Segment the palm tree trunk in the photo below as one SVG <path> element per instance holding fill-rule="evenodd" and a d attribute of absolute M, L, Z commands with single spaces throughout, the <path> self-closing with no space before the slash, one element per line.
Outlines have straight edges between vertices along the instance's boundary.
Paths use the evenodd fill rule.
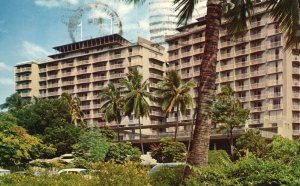
<path fill-rule="evenodd" d="M 208 154 L 210 138 L 211 124 L 211 106 L 213 102 L 214 98 L 215 89 L 216 73 L 216 68 L 218 49 L 219 33 L 221 18 L 222 6 L 214 0 L 209 0 L 207 4 L 206 28 L 205 33 L 205 45 L 203 57 L 202 62 L 200 68 L 200 73 L 197 90 L 198 90 L 197 107 L 196 113 L 197 113 L 191 148 L 189 152 L 187 160 L 188 164 L 195 166 L 208 166 Z M 186 165 L 185 174 L 185 178 L 192 173 L 190 168 Z"/>
<path fill-rule="evenodd" d="M 230 147 L 231 159 L 234 160 L 234 154 L 233 139 L 233 129 L 231 126 L 230 131 Z"/>
<path fill-rule="evenodd" d="M 140 118 L 137 120 L 139 120 L 139 124 L 140 136 L 140 143 L 142 154 L 144 154 L 144 151 L 142 139 L 142 132 L 141 127 Z"/>
<path fill-rule="evenodd" d="M 175 129 L 174 140 L 175 142 L 177 139 L 178 128 L 179 118 L 179 106 L 177 103 L 177 116 Z"/>

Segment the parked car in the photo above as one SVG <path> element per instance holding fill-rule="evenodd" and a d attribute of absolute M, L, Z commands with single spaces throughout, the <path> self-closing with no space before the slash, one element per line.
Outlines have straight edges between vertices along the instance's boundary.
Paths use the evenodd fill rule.
<path fill-rule="evenodd" d="M 12 173 L 11 172 L 10 170 L 2 169 L 0 167 L 0 176 L 8 175 Z"/>
<path fill-rule="evenodd" d="M 73 160 L 74 159 L 73 154 L 65 154 L 61 155 L 58 159 L 60 161 L 64 163 L 71 163 Z"/>
<path fill-rule="evenodd" d="M 85 175 L 89 172 L 88 171 L 87 169 L 77 168 L 71 168 L 67 169 L 63 169 L 58 172 L 58 174 L 76 174 Z"/>
<path fill-rule="evenodd" d="M 155 173 L 156 172 L 161 168 L 165 166 L 168 167 L 173 168 L 171 167 L 176 167 L 181 165 L 185 165 L 185 163 L 181 163 L 179 162 L 173 163 L 174 162 L 170 163 L 159 163 L 153 167 L 152 168 L 149 172 L 151 174 Z"/>

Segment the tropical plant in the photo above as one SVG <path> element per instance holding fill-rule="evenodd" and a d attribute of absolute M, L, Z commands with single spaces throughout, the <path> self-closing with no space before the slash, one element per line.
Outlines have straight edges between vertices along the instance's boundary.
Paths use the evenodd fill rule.
<path fill-rule="evenodd" d="M 238 128 L 243 126 L 248 118 L 250 110 L 248 109 L 244 109 L 241 104 L 239 100 L 235 98 L 233 89 L 228 85 L 226 85 L 221 88 L 221 92 L 215 97 L 217 97 L 214 103 L 212 113 L 213 111 L 213 117 L 212 115 L 213 123 L 217 124 L 218 130 L 225 130 L 229 132 L 229 141 L 231 153 L 231 156 L 233 159 L 234 155 L 234 141 L 233 132 L 234 128 Z"/>
<path fill-rule="evenodd" d="M 254 0 L 246 0 L 242 1 L 238 0 L 207 0 L 207 8 L 205 36 L 205 40 L 204 51 L 200 68 L 201 73 L 200 74 L 198 84 L 198 92 L 197 107 L 195 126 L 191 148 L 188 157 L 188 163 L 197 166 L 207 166 L 208 162 L 208 152 L 210 139 L 211 119 L 211 109 L 210 105 L 213 103 L 216 78 L 216 67 L 218 50 L 219 32 L 221 25 L 221 20 L 222 14 L 226 18 L 227 32 L 235 36 L 243 34 L 246 29 L 248 19 L 252 17 L 253 13 L 253 8 Z M 266 0 L 262 3 L 266 8 L 268 13 L 278 24 L 286 39 L 286 48 L 290 48 L 297 47 L 300 42 L 300 35 L 299 31 L 300 25 L 299 7 L 300 3 L 298 0 Z M 192 16 L 195 6 L 200 1 L 188 0 L 175 0 L 174 2 L 177 6 L 179 20 L 178 23 L 186 23 Z M 146 0 L 123 0 L 126 2 L 138 4 Z M 191 169 L 186 169 L 186 175 L 191 173 Z M 221 10 L 225 10 L 224 15 Z"/>
<path fill-rule="evenodd" d="M 126 89 L 126 94 L 124 97 L 124 110 L 125 114 L 129 116 L 133 114 L 136 119 L 138 119 L 139 124 L 140 136 L 140 143 L 142 152 L 144 155 L 144 150 L 143 146 L 142 137 L 141 123 L 140 118 L 149 116 L 151 109 L 147 99 L 153 99 L 152 95 L 148 90 L 149 83 L 147 83 L 147 81 L 142 82 L 142 75 L 140 74 L 139 73 L 137 69 L 133 69 L 129 74 L 128 72 L 126 79 L 121 79 L 121 84 L 125 86 L 127 90 Z"/>
<path fill-rule="evenodd" d="M 156 145 L 154 143 L 151 147 L 151 157 L 155 159 L 160 163 L 179 162 L 184 162 L 186 159 L 186 148 L 184 143 L 180 142 L 172 141 L 171 139 L 167 138 L 162 138 L 160 141 L 159 145 Z"/>
<path fill-rule="evenodd" d="M 71 116 L 71 123 L 75 125 L 76 126 L 78 125 L 78 121 L 82 123 L 84 118 L 83 113 L 80 108 L 81 101 L 80 100 L 78 97 L 72 98 L 73 97 L 69 94 L 67 93 L 62 93 L 61 98 L 66 104 L 69 112 Z"/>
<path fill-rule="evenodd" d="M 185 83 L 181 82 L 181 77 L 177 71 L 175 70 L 170 70 L 166 72 L 166 76 L 159 84 L 160 90 L 156 92 L 160 100 L 162 100 L 161 104 L 162 106 L 162 110 L 167 113 L 173 112 L 176 106 L 177 118 L 174 137 L 174 141 L 176 141 L 178 129 L 179 117 L 179 113 L 184 114 L 185 114 L 187 109 L 192 107 L 193 103 L 193 99 L 191 95 L 190 96 L 190 92 L 196 85 L 193 79 Z"/>
<path fill-rule="evenodd" d="M 121 122 L 122 118 L 123 106 L 123 100 L 121 96 L 120 89 L 116 88 L 114 84 L 111 81 L 108 85 L 108 88 L 101 92 L 100 95 L 100 101 L 102 101 L 104 102 L 100 109 L 100 111 L 104 113 L 104 118 L 106 121 L 107 122 L 111 122 L 115 121 L 117 124 L 117 129 L 118 141 L 120 141 L 120 135 L 119 126 Z"/>
<path fill-rule="evenodd" d="M 117 163 L 122 164 L 129 161 L 138 162 L 139 162 L 142 160 L 140 159 L 141 153 L 139 149 L 140 148 L 135 147 L 134 148 L 130 142 L 117 142 L 119 143 L 114 142 L 116 143 L 111 143 L 108 151 L 105 158 L 105 161 L 112 161 Z"/>

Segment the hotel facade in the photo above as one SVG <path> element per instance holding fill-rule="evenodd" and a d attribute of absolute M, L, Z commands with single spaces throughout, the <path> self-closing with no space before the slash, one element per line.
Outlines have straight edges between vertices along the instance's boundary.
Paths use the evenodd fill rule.
<path fill-rule="evenodd" d="M 222 28 L 220 32 L 219 46 L 217 68 L 216 90 L 219 91 L 223 85 L 228 84 L 234 89 L 236 96 L 241 102 L 244 108 L 250 109 L 250 117 L 246 123 L 245 128 L 255 128 L 260 129 L 264 137 L 271 138 L 275 133 L 291 139 L 299 136 L 300 132 L 300 56 L 295 55 L 290 51 L 284 50 L 285 44 L 285 39 L 278 26 L 265 12 L 265 8 L 261 4 L 257 4 L 255 8 L 253 18 L 249 20 L 247 32 L 245 36 L 234 40 L 226 34 L 226 23 L 222 23 Z M 197 22 L 178 28 L 179 33 L 169 36 L 166 40 L 169 45 L 169 68 L 179 70 L 183 81 L 187 81 L 194 78 L 196 82 L 200 72 L 201 57 L 204 51 L 205 29 L 205 18 L 200 18 Z M 193 93 L 195 99 L 197 96 L 196 89 Z"/>

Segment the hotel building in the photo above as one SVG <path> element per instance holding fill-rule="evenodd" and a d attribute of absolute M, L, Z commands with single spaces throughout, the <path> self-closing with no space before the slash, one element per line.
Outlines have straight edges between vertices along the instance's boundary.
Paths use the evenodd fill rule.
<path fill-rule="evenodd" d="M 222 28 L 220 32 L 217 72 L 216 88 L 219 92 L 222 85 L 229 84 L 234 89 L 236 96 L 241 102 L 244 108 L 250 108 L 250 117 L 246 123 L 245 128 L 257 128 L 261 130 L 263 136 L 270 138 L 276 133 L 291 139 L 300 135 L 300 56 L 295 55 L 290 51 L 284 50 L 285 44 L 285 39 L 278 26 L 265 12 L 265 8 L 258 3 L 255 8 L 253 18 L 249 20 L 248 29 L 246 35 L 233 41 L 226 33 L 226 22 L 222 24 Z M 204 47 L 205 18 L 200 18 L 197 22 L 178 28 L 179 33 L 169 36 L 166 40 L 169 45 L 169 67 L 179 71 L 184 82 L 194 78 L 197 81 L 200 71 L 201 58 Z M 197 97 L 197 92 L 193 91 L 194 97 Z"/>
<path fill-rule="evenodd" d="M 162 80 L 166 67 L 166 61 L 167 57 L 164 48 L 142 38 L 138 38 L 137 43 L 132 43 L 117 34 L 106 36 L 60 46 L 54 47 L 57 53 L 48 57 L 52 60 L 26 62 L 20 63 L 15 66 L 15 72 L 16 92 L 20 92 L 21 96 L 29 98 L 33 96 L 44 98 L 57 98 L 64 92 L 80 98 L 81 102 L 81 110 L 83 111 L 85 121 L 91 126 L 98 126 L 106 124 L 100 112 L 101 103 L 99 99 L 99 95 L 102 90 L 106 88 L 108 83 L 111 82 L 116 86 L 120 86 L 119 80 L 125 77 L 126 73 L 135 68 L 143 75 L 143 80 L 148 80 L 150 84 L 149 91 L 155 91 L 157 87 L 156 83 Z M 162 123 L 164 118 L 160 108 L 157 103 L 151 103 L 152 111 L 149 118 L 143 118 L 140 122 L 144 125 L 158 124 Z M 132 117 L 125 117 L 122 121 L 122 126 L 134 126 L 139 122 Z M 147 129 L 147 134 L 155 133 L 151 129 Z"/>

